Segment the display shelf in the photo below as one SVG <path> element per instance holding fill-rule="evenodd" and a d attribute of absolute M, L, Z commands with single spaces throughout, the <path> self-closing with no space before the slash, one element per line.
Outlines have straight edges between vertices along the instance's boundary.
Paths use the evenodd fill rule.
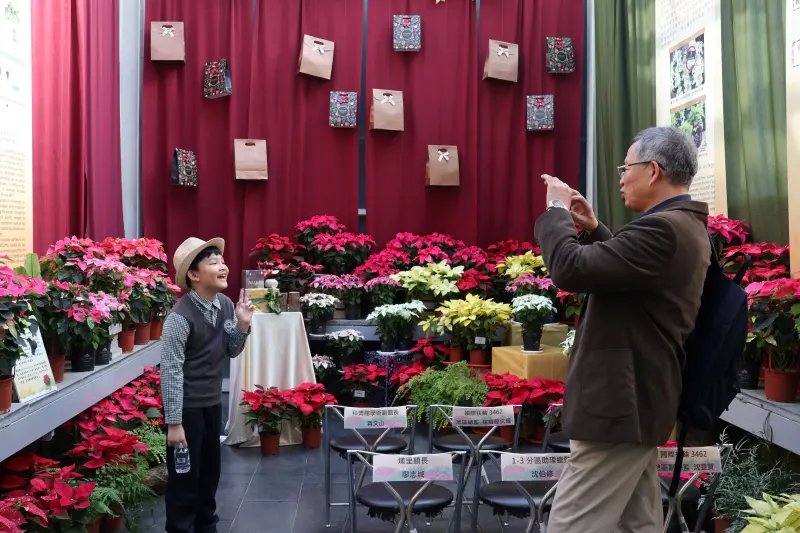
<path fill-rule="evenodd" d="M 800 454 L 800 403 L 783 403 L 767 400 L 763 390 L 742 390 L 721 417 L 724 421 L 736 426 L 796 454 Z"/>
<path fill-rule="evenodd" d="M 131 353 L 122 355 L 113 360 L 109 365 L 97 366 L 93 372 L 77 373 L 67 372 L 63 382 L 58 385 L 58 390 L 31 403 L 25 404 L 13 403 L 11 412 L 0 417 L 0 461 L 4 460 L 18 451 L 46 435 L 51 431 L 143 374 L 144 368 L 156 366 L 159 362 L 161 351 L 160 342 L 153 342 L 145 346 L 139 347 Z"/>

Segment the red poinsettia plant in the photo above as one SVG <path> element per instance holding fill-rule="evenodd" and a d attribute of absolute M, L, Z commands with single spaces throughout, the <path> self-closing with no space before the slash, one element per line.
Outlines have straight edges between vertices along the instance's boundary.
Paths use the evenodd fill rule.
<path fill-rule="evenodd" d="M 798 334 L 800 334 L 800 279 L 779 278 L 773 280 L 754 282 L 745 287 L 749 303 L 751 319 L 753 323 L 750 340 L 756 337 L 763 340 L 766 345 L 771 348 L 770 368 L 781 371 L 793 370 L 797 362 L 796 346 Z"/>
<path fill-rule="evenodd" d="M 21 533 L 28 531 L 40 529 L 47 530 L 49 518 L 46 512 L 38 500 L 32 496 L 25 494 L 19 494 L 15 496 L 8 496 L 0 500 L 0 533 Z"/>
<path fill-rule="evenodd" d="M 538 247 L 526 241 L 516 240 L 500 241 L 491 245 L 487 248 L 487 255 L 490 262 L 494 264 L 499 263 L 504 261 L 506 257 L 512 256 L 523 255 L 528 251 L 533 251 L 535 255 L 540 255 Z"/>
<path fill-rule="evenodd" d="M 414 360 L 423 360 L 427 366 L 434 366 L 438 368 L 443 367 L 444 361 L 449 353 L 449 350 L 442 344 L 433 342 L 430 338 L 423 338 L 418 340 L 416 344 L 409 352 Z"/>
<path fill-rule="evenodd" d="M 296 224 L 295 229 L 296 232 L 295 237 L 300 244 L 307 247 L 314 239 L 319 234 L 333 234 L 346 231 L 345 225 L 341 224 L 336 217 L 327 215 L 317 215 Z"/>
<path fill-rule="evenodd" d="M 88 459 L 82 466 L 88 469 L 95 470 L 109 464 L 129 464 L 132 460 L 131 456 L 137 453 L 147 454 L 147 446 L 140 441 L 140 437 L 124 430 L 109 426 L 102 426 L 102 431 L 91 435 L 68 452 L 69 456 Z"/>
<path fill-rule="evenodd" d="M 413 262 L 417 264 L 424 265 L 430 263 L 437 263 L 444 261 L 449 264 L 451 261 L 449 255 L 438 246 L 432 245 L 427 247 L 419 249 Z"/>
<path fill-rule="evenodd" d="M 363 391 L 380 387 L 379 378 L 387 376 L 387 370 L 376 365 L 355 364 L 344 367 L 342 381 L 345 388 L 352 391 L 359 390 Z"/>
<path fill-rule="evenodd" d="M 307 382 L 302 384 L 291 391 L 289 397 L 290 416 L 298 420 L 303 429 L 319 429 L 322 425 L 322 421 L 325 405 L 335 405 L 338 403 L 334 396 L 326 392 L 324 384 Z"/>
<path fill-rule="evenodd" d="M 279 289 L 283 292 L 304 292 L 314 278 L 315 274 L 323 270 L 323 265 L 313 265 L 304 261 L 284 260 L 278 259 L 276 260 L 262 261 L 258 263 L 258 268 L 264 271 L 267 277 L 278 280 Z"/>
<path fill-rule="evenodd" d="M 489 296 L 493 291 L 493 281 L 491 277 L 482 271 L 472 268 L 462 272 L 461 279 L 457 281 L 456 285 L 461 292 L 473 294 L 485 298 Z"/>
<path fill-rule="evenodd" d="M 370 253 L 371 248 L 375 245 L 375 239 L 369 235 L 344 232 L 332 234 L 322 233 L 316 235 L 307 247 L 309 255 L 315 263 L 323 265 L 326 271 L 333 274 L 351 273 L 355 268 L 366 260 Z"/>
<path fill-rule="evenodd" d="M 487 254 L 482 248 L 475 246 L 469 246 L 454 251 L 450 256 L 453 266 L 463 266 L 467 269 L 478 269 L 483 270 L 489 263 Z"/>
<path fill-rule="evenodd" d="M 5 492 L 25 488 L 32 478 L 40 472 L 59 467 L 58 461 L 53 460 L 39 456 L 31 452 L 26 452 L 22 451 L 15 454 L 1 463 L 0 464 L 0 472 L 2 472 L 2 478 L 0 478 L 0 492 Z"/>
<path fill-rule="evenodd" d="M 67 523 L 85 525 L 89 523 L 89 511 L 91 507 L 91 497 L 96 486 L 95 482 L 87 482 L 83 480 L 83 476 L 75 471 L 75 465 L 70 465 L 57 470 L 53 469 L 38 473 L 30 482 L 26 493 L 38 500 L 38 504 L 46 511 L 50 520 L 57 519 L 62 525 Z"/>
<path fill-rule="evenodd" d="M 295 260 L 295 256 L 301 255 L 306 248 L 302 245 L 297 243 L 288 237 L 273 233 L 266 237 L 258 239 L 251 252 L 260 257 L 262 261 L 283 261 L 290 262 Z"/>
<path fill-rule="evenodd" d="M 721 214 L 713 216 L 709 215 L 708 220 L 708 230 L 715 244 L 719 255 L 727 247 L 733 245 L 741 245 L 745 243 L 751 232 L 750 227 L 744 221 L 729 218 Z"/>
<path fill-rule="evenodd" d="M 585 299 L 585 294 L 582 294 L 565 291 L 558 289 L 556 295 L 556 297 L 560 304 L 560 306 L 565 321 L 577 324 L 582 310 L 583 303 Z"/>
<path fill-rule="evenodd" d="M 386 248 L 380 252 L 370 255 L 365 262 L 354 269 L 353 274 L 358 276 L 364 280 L 370 280 L 381 277 L 387 277 L 400 271 L 410 268 L 412 261 L 411 255 L 401 249 L 391 248 Z"/>
<path fill-rule="evenodd" d="M 410 365 L 402 365 L 389 379 L 390 383 L 397 389 L 399 394 L 408 394 L 409 390 L 400 388 L 412 379 L 422 374 L 431 367 L 431 362 L 423 358 L 419 359 L 415 359 Z"/>
<path fill-rule="evenodd" d="M 259 434 L 268 434 L 275 435 L 280 434 L 283 421 L 291 419 L 289 409 L 292 391 L 288 390 L 281 390 L 276 387 L 266 388 L 257 384 L 254 391 L 243 391 L 242 400 L 240 404 L 244 409 L 244 414 L 247 424 L 258 429 Z"/>
<path fill-rule="evenodd" d="M 487 373 L 484 378 L 489 388 L 484 406 L 522 405 L 523 416 L 531 416 L 545 424 L 547 414 L 551 405 L 563 401 L 564 389 L 564 383 L 558 381 L 541 378 L 523 379 L 508 373 L 502 375 Z"/>
<path fill-rule="evenodd" d="M 116 258 L 123 263 L 131 267 L 155 270 L 162 272 L 167 272 L 167 255 L 165 251 L 163 243 L 155 239 L 145 238 L 132 239 L 116 238 L 109 237 L 99 244 L 104 249 L 107 256 Z"/>

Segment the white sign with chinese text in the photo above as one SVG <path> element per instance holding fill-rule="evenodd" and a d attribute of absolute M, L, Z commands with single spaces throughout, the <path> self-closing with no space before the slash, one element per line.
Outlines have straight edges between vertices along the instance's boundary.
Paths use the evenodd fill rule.
<path fill-rule="evenodd" d="M 452 417 L 456 425 L 463 426 L 477 427 L 496 426 L 511 426 L 515 424 L 514 411 L 514 406 L 498 406 L 496 407 L 453 407 Z"/>
<path fill-rule="evenodd" d="M 32 335 L 28 329 L 21 336 L 26 340 L 20 343 L 24 355 L 17 359 L 14 376 L 14 385 L 20 403 L 27 403 L 56 391 L 57 387 L 45 348 L 40 329 L 37 329 L 36 334 Z M 35 350 L 33 353 L 27 340 L 32 338 L 35 342 Z"/>
<path fill-rule="evenodd" d="M 452 456 L 446 452 L 441 454 L 411 455 L 376 455 L 373 459 L 373 483 L 405 481 L 453 481 L 453 475 Z"/>
<path fill-rule="evenodd" d="M 682 465 L 682 473 L 687 473 L 691 474 L 698 473 L 718 473 L 722 471 L 721 458 L 719 448 L 715 446 L 708 447 L 692 447 L 684 448 L 684 453 Z M 657 469 L 659 474 L 673 474 L 674 468 L 677 455 L 677 448 L 659 448 L 658 452 Z"/>
<path fill-rule="evenodd" d="M 406 428 L 408 424 L 407 409 L 404 405 L 403 407 L 383 408 L 359 408 L 345 407 L 344 412 L 344 429 L 367 429 Z"/>
<path fill-rule="evenodd" d="M 536 454 L 523 454 L 503 453 L 501 457 L 501 475 L 502 481 L 550 481 L 559 479 L 568 459 L 570 454 L 566 453 Z"/>

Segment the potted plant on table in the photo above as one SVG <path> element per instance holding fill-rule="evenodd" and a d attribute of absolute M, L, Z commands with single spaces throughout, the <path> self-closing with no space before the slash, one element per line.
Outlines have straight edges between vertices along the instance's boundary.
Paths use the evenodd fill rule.
<path fill-rule="evenodd" d="M 511 306 L 512 312 L 515 320 L 522 324 L 523 334 L 523 350 L 531 352 L 535 352 L 540 351 L 540 345 L 544 324 L 551 319 L 555 309 L 550 298 L 536 294 L 527 294 L 513 299 Z"/>
<path fill-rule="evenodd" d="M 426 309 L 423 303 L 417 300 L 402 304 L 392 304 L 377 307 L 366 319 L 375 323 L 381 338 L 381 352 L 393 352 L 397 349 L 410 349 L 415 329 L 420 318 Z"/>
<path fill-rule="evenodd" d="M 337 299 L 331 295 L 319 293 L 308 293 L 300 298 L 303 310 L 310 321 L 312 334 L 320 335 L 325 333 L 327 318 L 334 310 L 336 305 Z"/>
<path fill-rule="evenodd" d="M 340 357 L 340 363 L 344 366 L 359 362 L 363 359 L 362 354 L 363 350 L 364 338 L 359 330 L 350 329 L 332 332 L 327 334 L 327 346 L 336 351 Z"/>
<path fill-rule="evenodd" d="M 464 360 L 464 348 L 467 344 L 467 333 L 464 327 L 459 325 L 456 320 L 462 300 L 449 300 L 444 302 L 436 309 L 436 313 L 420 323 L 424 333 L 427 335 L 433 334 L 438 336 L 449 335 L 450 339 L 450 343 L 448 357 L 448 362 L 455 363 Z"/>
<path fill-rule="evenodd" d="M 244 407 L 243 411 L 247 424 L 257 429 L 260 437 L 262 455 L 277 455 L 279 451 L 282 423 L 291 418 L 288 411 L 291 391 L 282 391 L 275 387 L 265 388 L 260 385 L 256 385 L 256 391 L 243 391 L 242 400 L 239 406 Z"/>
<path fill-rule="evenodd" d="M 323 412 L 326 405 L 336 405 L 337 401 L 332 395 L 326 392 L 323 384 L 313 383 L 304 383 L 294 389 L 289 396 L 289 405 L 291 409 L 291 416 L 300 422 L 303 438 L 304 448 L 313 449 L 319 448 L 320 444 Z"/>
<path fill-rule="evenodd" d="M 467 347 L 470 352 L 470 365 L 485 366 L 491 363 L 490 351 L 493 341 L 496 337 L 498 328 L 510 320 L 511 316 L 511 308 L 508 304 L 498 303 L 491 299 L 484 300 L 473 295 L 467 295 L 464 301 L 455 301 L 455 305 L 457 312 L 453 322 L 463 328 L 466 333 Z"/>
<path fill-rule="evenodd" d="M 342 381 L 344 389 L 352 394 L 355 407 L 369 407 L 370 392 L 380 387 L 380 378 L 385 378 L 387 375 L 387 370 L 376 365 L 355 364 L 344 367 Z"/>
<path fill-rule="evenodd" d="M 111 359 L 111 341 L 113 336 L 112 329 L 119 319 L 119 315 L 125 308 L 124 304 L 120 302 L 113 296 L 101 292 L 99 293 L 88 293 L 86 297 L 91 305 L 94 313 L 90 312 L 90 317 L 86 320 L 94 320 L 94 326 L 98 342 L 95 353 L 95 365 L 106 365 L 110 363 Z"/>
<path fill-rule="evenodd" d="M 751 283 L 745 288 L 750 304 L 750 314 L 755 317 L 752 333 L 763 337 L 766 347 L 767 367 L 765 371 L 765 394 L 768 399 L 780 402 L 793 402 L 797 395 L 798 380 L 797 361 L 797 336 L 800 329 L 800 280 L 787 278 L 780 278 L 773 280 Z"/>
<path fill-rule="evenodd" d="M 67 282 L 51 281 L 48 285 L 48 293 L 43 305 L 38 308 L 42 320 L 43 338 L 46 347 L 51 368 L 55 382 L 59 383 L 63 382 L 66 357 L 71 348 L 69 331 L 71 319 L 68 315 L 68 311 L 72 306 L 74 298 L 73 289 Z"/>
<path fill-rule="evenodd" d="M 152 303 L 151 286 L 151 278 L 146 271 L 137 271 L 133 270 L 126 273 L 124 284 L 128 292 L 128 297 L 125 316 L 129 319 L 126 330 L 135 329 L 134 341 L 134 345 L 144 345 L 150 343 L 152 321 L 151 316 Z"/>

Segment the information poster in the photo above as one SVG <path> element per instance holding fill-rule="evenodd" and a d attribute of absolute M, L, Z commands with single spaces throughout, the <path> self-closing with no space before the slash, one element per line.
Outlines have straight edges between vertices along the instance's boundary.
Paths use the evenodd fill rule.
<path fill-rule="evenodd" d="M 20 403 L 26 403 L 58 390 L 54 379 L 40 330 L 39 329 L 34 337 L 36 346 L 34 353 L 27 342 L 21 343 L 25 355 L 17 359 L 14 375 L 14 386 Z M 25 332 L 25 338 L 29 337 L 31 332 Z"/>
<path fill-rule="evenodd" d="M 800 0 L 786 0 L 786 101 L 787 123 L 787 168 L 790 247 L 795 250 L 800 249 L 800 149 L 800 82 Z M 800 254 L 795 253 L 790 255 L 790 268 L 796 278 L 800 273 Z"/>
<path fill-rule="evenodd" d="M 659 126 L 674 126 L 690 135 L 698 149 L 698 171 L 690 189 L 693 199 L 708 203 L 710 214 L 727 213 L 723 119 L 720 6 L 720 0 L 656 0 L 656 85 L 657 121 Z"/>
<path fill-rule="evenodd" d="M 32 168 L 32 141 L 30 0 L 0 0 L 0 254 L 9 256 L 13 265 L 22 264 L 25 254 L 33 251 Z"/>

